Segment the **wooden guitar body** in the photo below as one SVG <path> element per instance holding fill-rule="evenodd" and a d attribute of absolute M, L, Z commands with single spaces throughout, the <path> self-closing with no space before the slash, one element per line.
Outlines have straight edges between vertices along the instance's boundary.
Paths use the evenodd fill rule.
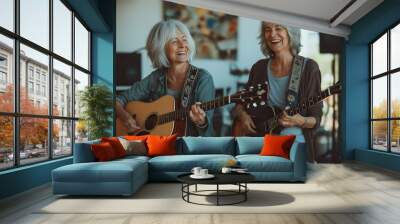
<path fill-rule="evenodd" d="M 277 107 L 270 106 L 266 104 L 260 105 L 255 104 L 255 106 L 248 104 L 246 108 L 246 112 L 250 115 L 256 127 L 256 134 L 248 133 L 245 131 L 237 117 L 234 121 L 232 127 L 232 136 L 263 136 L 266 134 L 278 134 L 282 131 L 283 127 L 279 123 L 279 119 L 283 114 L 283 110 Z M 297 107 L 286 109 L 284 110 L 290 117 L 298 113 L 323 100 L 329 96 L 336 94 L 341 92 L 341 86 L 339 81 L 334 85 L 329 87 L 325 90 L 312 97 L 310 97 L 305 101 L 300 103 Z"/>
<path fill-rule="evenodd" d="M 158 115 L 159 115 L 171 112 L 175 110 L 175 98 L 169 95 L 166 95 L 153 102 L 148 102 L 132 101 L 126 104 L 125 109 L 128 113 L 130 113 L 137 123 L 142 129 L 133 133 L 129 133 L 127 129 L 120 119 L 117 117 L 116 126 L 116 132 L 117 136 L 130 135 L 140 135 L 145 134 L 162 135 L 166 136 L 174 133 L 175 122 L 174 121 L 163 124 L 157 124 L 158 119 Z"/>
<path fill-rule="evenodd" d="M 178 108 L 179 103 L 175 101 L 174 96 L 166 95 L 153 102 L 130 101 L 132 102 L 127 103 L 124 109 L 135 119 L 137 124 L 142 129 L 134 132 L 129 132 L 121 120 L 117 117 L 116 124 L 116 136 L 133 135 L 142 135 L 147 134 L 168 136 L 174 134 L 181 136 L 185 136 L 186 121 L 191 107 L 189 106 L 185 108 Z M 209 101 L 198 104 L 204 111 L 206 111 L 232 103 L 236 103 L 247 104 L 260 101 L 266 97 L 267 91 L 267 84 L 259 84 L 254 87 L 252 86 L 247 89 L 243 89 L 232 95 L 222 97 Z"/>
<path fill-rule="evenodd" d="M 263 136 L 268 133 L 273 134 L 279 134 L 283 127 L 280 126 L 278 122 L 278 117 L 275 115 L 282 113 L 282 109 L 275 107 L 271 107 L 264 105 L 266 106 L 261 106 L 254 110 L 251 109 L 247 111 L 256 127 L 256 133 L 247 133 L 242 126 L 241 121 L 237 118 L 233 121 L 232 128 L 232 136 L 250 136 L 254 137 L 258 136 Z"/>

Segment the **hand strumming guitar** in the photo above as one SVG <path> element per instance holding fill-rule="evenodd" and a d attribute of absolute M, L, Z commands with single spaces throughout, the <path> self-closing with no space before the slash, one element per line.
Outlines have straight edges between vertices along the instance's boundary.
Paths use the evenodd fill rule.
<path fill-rule="evenodd" d="M 116 111 L 117 117 L 119 117 L 122 121 L 123 125 L 128 129 L 128 132 L 133 132 L 137 131 L 141 129 L 137 124 L 136 120 L 127 112 L 119 102 L 116 102 Z"/>
<path fill-rule="evenodd" d="M 198 127 L 202 127 L 206 125 L 206 114 L 203 109 L 199 106 L 200 102 L 197 102 L 197 103 L 191 106 L 191 111 L 190 109 L 189 115 L 191 119 Z"/>
<path fill-rule="evenodd" d="M 312 128 L 314 127 L 316 123 L 316 119 L 313 117 L 305 117 L 299 114 L 298 113 L 292 116 L 290 116 L 284 111 L 282 116 L 279 119 L 279 123 L 284 127 L 293 127 L 308 128 Z"/>
<path fill-rule="evenodd" d="M 238 117 L 238 121 L 241 127 L 243 133 L 248 134 L 254 134 L 258 131 L 256 131 L 256 126 L 253 121 L 251 117 L 244 109 L 242 105 L 237 105 L 235 109 Z"/>

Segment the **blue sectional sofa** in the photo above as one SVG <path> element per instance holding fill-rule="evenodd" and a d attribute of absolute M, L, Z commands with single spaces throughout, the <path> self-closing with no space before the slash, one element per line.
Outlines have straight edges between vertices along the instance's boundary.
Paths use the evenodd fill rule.
<path fill-rule="evenodd" d="M 99 142 L 95 141 L 75 144 L 74 163 L 56 169 L 52 171 L 53 194 L 84 195 L 132 195 L 146 182 L 175 181 L 178 175 L 189 172 L 194 167 L 199 166 L 208 169 L 212 172 L 217 172 L 231 159 L 235 159 L 242 168 L 247 168 L 249 172 L 256 177 L 256 181 L 263 182 L 285 181 L 290 182 L 304 182 L 306 178 L 306 153 L 304 144 L 295 142 L 292 146 L 289 160 L 281 157 L 258 155 L 263 145 L 263 137 L 185 137 L 177 139 L 177 155 L 152 157 L 140 156 L 129 156 L 121 159 L 105 162 L 96 162 L 89 145 Z"/>

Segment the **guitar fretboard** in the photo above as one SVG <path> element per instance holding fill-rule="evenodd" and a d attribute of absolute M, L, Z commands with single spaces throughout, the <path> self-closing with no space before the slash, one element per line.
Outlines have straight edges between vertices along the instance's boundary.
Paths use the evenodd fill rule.
<path fill-rule="evenodd" d="M 308 98 L 306 102 L 301 103 L 299 106 L 286 110 L 285 110 L 288 115 L 291 116 L 292 116 L 305 110 L 311 106 L 323 100 L 333 94 L 332 93 L 330 90 L 330 88 L 320 92 L 318 95 Z"/>
<path fill-rule="evenodd" d="M 171 112 L 165 114 L 159 115 L 159 118 L 157 124 L 164 124 L 172 121 L 184 119 L 190 111 L 190 107 L 186 108 L 182 108 L 178 110 Z M 230 103 L 230 99 L 228 98 L 231 96 L 226 96 L 224 97 L 216 98 L 216 99 L 199 104 L 200 108 L 201 108 L 205 111 L 206 111 L 220 107 Z"/>

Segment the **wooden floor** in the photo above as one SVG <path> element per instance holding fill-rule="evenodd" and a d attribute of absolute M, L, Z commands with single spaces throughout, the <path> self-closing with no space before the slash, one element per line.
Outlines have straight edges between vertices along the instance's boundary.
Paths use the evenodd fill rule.
<path fill-rule="evenodd" d="M 349 203 L 353 201 L 362 202 L 367 205 L 363 208 L 361 213 L 353 214 L 242 214 L 129 214 L 37 214 L 32 212 L 54 199 L 49 185 L 40 187 L 31 191 L 13 197 L 0 202 L 0 223 L 21 223 L 36 224 L 65 223 L 79 223 L 90 224 L 94 223 L 115 224 L 168 224 L 209 224 L 218 224 L 222 223 L 235 224 L 243 223 L 247 224 L 266 223 L 270 224 L 279 223 L 302 223 L 306 224 L 321 223 L 359 223 L 400 224 L 400 174 L 394 173 L 357 163 L 347 163 L 343 164 L 320 164 L 312 165 L 308 173 L 308 183 L 316 183 L 335 193 Z"/>

